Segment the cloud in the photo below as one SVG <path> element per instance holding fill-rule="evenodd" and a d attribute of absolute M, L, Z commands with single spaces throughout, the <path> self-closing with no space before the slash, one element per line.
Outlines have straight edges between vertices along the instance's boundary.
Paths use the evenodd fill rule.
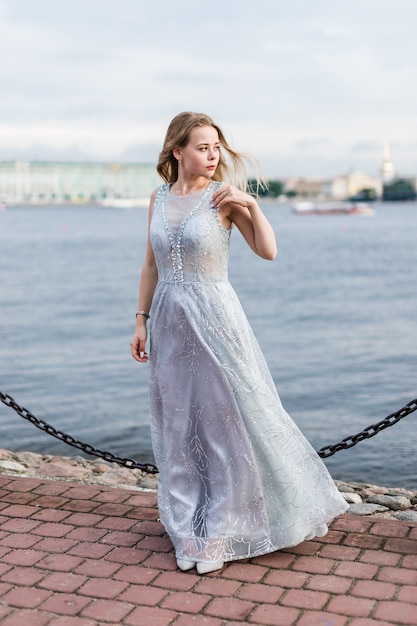
<path fill-rule="evenodd" d="M 161 149 L 161 144 L 154 142 L 146 142 L 142 144 L 135 144 L 130 146 L 122 152 L 121 157 L 121 161 L 140 162 L 145 162 L 156 163 L 158 159 L 159 153 Z"/>
<path fill-rule="evenodd" d="M 352 152 L 365 153 L 373 153 L 377 152 L 377 151 L 381 153 L 382 149 L 382 144 L 378 142 L 372 141 L 364 140 L 357 142 L 350 146 L 349 150 Z"/>
<path fill-rule="evenodd" d="M 297 150 L 307 151 L 316 150 L 320 150 L 323 148 L 329 147 L 332 143 L 331 139 L 327 137 L 307 139 L 302 139 L 296 142 L 295 146 Z"/>
<path fill-rule="evenodd" d="M 62 162 L 93 162 L 101 160 L 95 155 L 84 151 L 77 145 L 71 145 L 61 149 L 42 144 L 32 144 L 23 149 L 14 147 L 10 148 L 4 146 L 0 147 L 0 159 L 7 160 L 51 161 Z"/>
<path fill-rule="evenodd" d="M 287 164 L 326 169 L 337 163 L 348 169 L 354 156 L 366 167 L 373 168 L 374 158 L 371 146 L 395 141 L 402 146 L 399 161 L 415 166 L 408 145 L 417 141 L 417 116 L 414 104 L 417 98 L 417 42 L 414 33 L 417 11 L 415 0 L 340 0 L 297 0 L 291 4 L 272 0 L 259 0 L 252 8 L 237 1 L 212 0 L 209 12 L 206 6 L 187 0 L 140 3 L 135 0 L 72 0 L 69 4 L 52 0 L 4 0 L 0 5 L 0 55 L 8 62 L 0 64 L 0 144 L 19 154 L 35 144 L 53 152 L 91 154 L 106 160 L 151 153 L 161 143 L 169 119 L 180 110 L 208 111 L 224 128 L 236 147 L 253 152 L 258 160 L 267 159 L 266 167 Z M 301 151 L 309 156 L 297 161 Z"/>

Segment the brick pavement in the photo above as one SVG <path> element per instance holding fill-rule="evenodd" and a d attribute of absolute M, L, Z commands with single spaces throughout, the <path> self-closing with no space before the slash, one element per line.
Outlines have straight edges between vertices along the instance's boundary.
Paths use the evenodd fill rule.
<path fill-rule="evenodd" d="M 341 516 L 334 521 L 327 536 L 286 550 L 250 560 L 226 565 L 222 571 L 203 576 L 177 571 L 171 544 L 158 520 L 155 493 L 27 478 L 0 477 L 0 625 L 5 626 L 92 626 L 111 624 L 134 626 L 237 626 L 243 623 L 265 626 L 355 626 L 417 625 L 417 524 L 349 515 Z"/>

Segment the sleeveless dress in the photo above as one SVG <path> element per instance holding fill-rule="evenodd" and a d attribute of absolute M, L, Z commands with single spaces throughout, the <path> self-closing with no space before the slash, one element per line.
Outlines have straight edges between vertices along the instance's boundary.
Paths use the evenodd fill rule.
<path fill-rule="evenodd" d="M 210 199 L 222 183 L 211 182 L 203 193 L 179 197 L 169 193 L 170 185 L 162 185 L 157 192 L 150 228 L 150 236 L 158 271 L 158 283 L 153 296 L 149 332 L 151 434 L 155 460 L 159 468 L 158 502 L 161 520 L 174 546 L 177 558 L 198 562 L 229 561 L 252 557 L 295 545 L 307 539 L 326 534 L 328 522 L 349 508 L 321 460 L 283 408 L 267 365 L 236 294 L 228 280 L 228 257 L 231 231 L 224 228 Z"/>

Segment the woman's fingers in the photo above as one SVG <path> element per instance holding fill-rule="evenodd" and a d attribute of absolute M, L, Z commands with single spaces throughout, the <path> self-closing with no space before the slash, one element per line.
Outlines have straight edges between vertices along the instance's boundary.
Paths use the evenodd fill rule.
<path fill-rule="evenodd" d="M 234 203 L 245 205 L 247 201 L 248 195 L 231 185 L 223 185 L 213 196 L 213 200 L 214 206 L 220 207 L 225 204 Z"/>
<path fill-rule="evenodd" d="M 140 362 L 146 362 L 148 359 L 148 355 L 145 349 L 145 342 L 143 342 L 134 338 L 134 339 L 131 344 L 131 353 L 134 359 Z"/>

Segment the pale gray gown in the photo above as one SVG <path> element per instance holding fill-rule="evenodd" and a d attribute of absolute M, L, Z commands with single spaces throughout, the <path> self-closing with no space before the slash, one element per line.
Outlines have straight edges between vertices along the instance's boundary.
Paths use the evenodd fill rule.
<path fill-rule="evenodd" d="M 347 506 L 323 463 L 283 408 L 264 358 L 236 294 L 228 280 L 228 264 L 230 231 L 223 227 L 210 199 L 221 183 L 211 182 L 204 192 L 180 197 L 172 195 L 167 184 L 158 190 L 154 206 L 150 232 L 159 278 L 152 304 L 150 323 L 150 381 L 151 431 L 155 460 L 160 470 L 158 500 L 161 520 L 174 546 L 177 558 L 202 562 L 225 561 L 252 557 L 297 544 L 315 536 L 323 536 L 327 531 L 326 523 L 346 510 Z"/>

